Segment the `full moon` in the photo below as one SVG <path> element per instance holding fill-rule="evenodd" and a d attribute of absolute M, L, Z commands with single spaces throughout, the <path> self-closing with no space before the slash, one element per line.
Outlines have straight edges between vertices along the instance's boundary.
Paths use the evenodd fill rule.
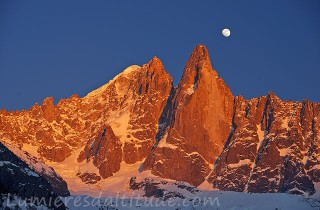
<path fill-rule="evenodd" d="M 222 30 L 222 32 L 223 36 L 228 37 L 229 37 L 231 33 L 229 29 L 226 28 Z"/>

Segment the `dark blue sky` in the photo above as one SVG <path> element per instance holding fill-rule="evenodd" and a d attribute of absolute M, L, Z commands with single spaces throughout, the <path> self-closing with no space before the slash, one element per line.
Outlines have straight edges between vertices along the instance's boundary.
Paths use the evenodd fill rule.
<path fill-rule="evenodd" d="M 208 48 L 213 66 L 223 78 L 235 95 L 243 95 L 246 99 L 266 94 L 270 89 L 283 99 L 299 100 L 306 98 L 312 101 L 320 101 L 320 1 L 315 0 L 261 1 L 141 1 L 81 1 L 77 0 L 59 1 L 23 1 L 1 0 L 0 5 L 0 106 L 9 110 L 30 108 L 35 102 L 41 102 L 46 96 L 53 96 L 56 102 L 77 93 L 82 96 L 106 83 L 126 67 L 133 64 L 143 65 L 156 55 L 162 60 L 167 71 L 173 76 L 175 84 L 179 82 L 184 66 L 194 47 L 199 43 L 205 44 Z M 231 28 L 231 36 L 225 39 L 221 34 L 221 30 L 225 27 Z"/>

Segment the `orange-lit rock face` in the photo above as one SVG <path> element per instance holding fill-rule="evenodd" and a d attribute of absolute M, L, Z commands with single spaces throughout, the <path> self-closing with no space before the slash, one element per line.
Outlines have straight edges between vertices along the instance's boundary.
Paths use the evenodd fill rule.
<path fill-rule="evenodd" d="M 194 185 L 198 185 L 202 183 L 210 172 L 209 164 L 212 164 L 215 159 L 219 155 L 230 132 L 233 112 L 233 97 L 230 90 L 218 76 L 217 72 L 212 68 L 207 50 L 204 46 L 198 45 L 194 50 L 186 66 L 180 83 L 175 92 L 171 102 L 171 112 L 165 122 L 168 126 L 166 131 L 158 146 L 148 158 L 145 165 L 145 169 L 151 169 L 154 174 L 162 174 L 163 177 L 180 180 L 186 180 Z"/>
<path fill-rule="evenodd" d="M 207 161 L 212 163 L 220 153 L 230 132 L 232 115 L 233 115 L 233 97 L 230 90 L 218 76 L 217 72 L 212 68 L 208 53 L 205 46 L 199 45 L 195 49 L 188 61 L 181 81 L 178 87 L 174 103 L 176 104 L 173 126 L 167 138 L 167 142 L 173 144 L 182 143 L 183 147 L 187 153 L 192 152 L 198 152 Z"/>
<path fill-rule="evenodd" d="M 52 122 L 55 118 L 56 117 L 56 113 L 54 105 L 54 102 L 52 97 L 49 97 L 45 99 L 42 104 L 41 108 L 43 112 L 43 116 L 48 122 Z"/>
<path fill-rule="evenodd" d="M 111 176 L 120 169 L 120 164 L 122 160 L 122 144 L 119 138 L 115 136 L 110 126 L 106 126 L 101 130 L 99 131 L 96 137 L 88 141 L 83 151 L 79 154 L 78 162 L 87 161 L 87 162 L 92 161 L 95 166 L 99 169 L 99 172 L 102 178 L 106 178 Z"/>
<path fill-rule="evenodd" d="M 158 121 L 172 89 L 172 81 L 171 77 L 165 70 L 160 60 L 155 57 L 148 63 L 141 67 L 135 66 L 131 66 L 109 83 L 81 98 L 76 94 L 67 99 L 63 99 L 55 106 L 51 97 L 45 99 L 41 106 L 37 104 L 27 111 L 15 112 L 10 112 L 2 111 L 0 114 L 0 139 L 7 141 L 13 141 L 21 147 L 28 147 L 33 146 L 33 150 L 37 150 L 38 156 L 47 160 L 55 162 L 62 162 L 71 155 L 73 151 L 85 146 L 88 142 L 97 137 L 104 128 L 108 125 L 114 134 L 119 139 L 121 152 L 120 159 L 113 157 L 111 162 L 106 161 L 102 163 L 95 162 L 96 167 L 100 169 L 100 175 L 104 178 L 110 176 L 115 171 L 119 170 L 119 165 L 122 160 L 130 164 L 144 159 L 150 151 L 152 147 L 155 143 L 155 139 L 158 128 Z M 99 153 L 99 157 L 104 159 L 104 153 Z M 119 147 L 114 147 L 118 154 L 119 156 Z M 86 176 L 81 176 L 85 180 Z M 96 175 L 94 179 L 98 179 Z"/>
<path fill-rule="evenodd" d="M 116 79 L 100 89 L 94 91 L 84 98 L 74 95 L 67 99 L 63 99 L 55 106 L 51 97 L 45 99 L 42 105 L 35 104 L 31 109 L 26 111 L 12 112 L 1 111 L 0 116 L 0 138 L 6 140 L 11 140 L 21 145 L 24 143 L 49 146 L 55 147 L 61 143 L 66 144 L 69 148 L 79 147 L 86 144 L 86 141 L 95 135 L 105 123 L 110 123 L 114 127 L 119 127 L 121 122 L 129 124 L 124 129 L 124 133 L 128 132 L 128 135 L 123 135 L 125 140 L 129 142 L 139 143 L 140 139 L 142 144 L 154 145 L 157 128 L 158 119 L 160 115 L 172 88 L 172 80 L 170 76 L 164 69 L 160 59 L 154 58 L 150 63 L 140 67 L 131 67 L 128 72 L 119 75 Z M 129 114 L 118 122 L 113 124 L 124 113 Z M 146 154 L 145 149 L 141 149 L 141 153 Z"/>
<path fill-rule="evenodd" d="M 170 75 L 165 70 L 160 60 L 156 57 L 151 60 L 149 64 L 143 65 L 136 79 L 137 80 L 136 87 L 134 87 L 136 101 L 130 108 L 130 120 L 129 122 L 130 130 L 127 134 L 126 139 L 127 139 L 124 145 L 124 161 L 129 164 L 134 163 L 139 160 L 143 160 L 149 153 L 152 147 L 155 143 L 156 136 L 158 129 L 158 122 L 161 114 L 166 104 L 172 88 L 172 80 Z"/>
<path fill-rule="evenodd" d="M 298 194 L 305 192 L 309 194 L 314 193 L 314 187 L 313 182 L 318 182 L 320 169 L 314 166 L 319 165 L 320 161 L 319 154 L 319 137 L 317 133 L 319 129 L 317 120 L 320 112 L 319 105 L 306 101 L 300 102 L 282 101 L 272 93 L 267 96 L 246 101 L 242 98 L 238 97 L 236 100 L 236 106 L 233 124 L 234 130 L 230 136 L 225 148 L 216 162 L 215 167 L 210 178 L 216 188 L 226 190 L 256 192 L 288 192 Z"/>
<path fill-rule="evenodd" d="M 314 193 L 314 182 L 320 182 L 320 150 L 319 146 L 320 132 L 320 104 L 307 101 L 299 102 L 283 101 L 273 94 L 247 100 L 241 97 L 234 97 L 227 86 L 212 67 L 207 50 L 203 45 L 197 45 L 187 63 L 181 81 L 177 87 L 173 87 L 171 77 L 165 70 L 160 60 L 155 57 L 148 63 L 141 67 L 131 66 L 108 83 L 82 98 L 77 95 L 62 100 L 55 106 L 52 97 L 46 98 L 40 106 L 36 103 L 30 110 L 10 112 L 0 110 L 0 140 L 13 142 L 25 150 L 31 150 L 48 163 L 64 161 L 74 153 L 78 159 L 78 164 L 87 169 L 75 174 L 85 183 L 94 184 L 100 180 L 112 176 L 120 169 L 122 160 L 129 165 L 145 159 L 142 170 L 150 170 L 156 176 L 188 182 L 198 187 L 206 178 L 218 189 L 225 190 L 256 192 L 269 192 Z"/>

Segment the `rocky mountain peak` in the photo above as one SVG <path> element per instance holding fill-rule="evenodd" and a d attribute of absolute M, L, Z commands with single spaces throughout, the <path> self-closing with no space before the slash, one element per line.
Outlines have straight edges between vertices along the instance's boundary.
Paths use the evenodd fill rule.
<path fill-rule="evenodd" d="M 51 97 L 47 97 L 43 102 L 41 107 L 44 115 L 44 118 L 48 120 L 50 122 L 52 122 L 55 117 L 55 112 L 54 99 Z"/>
<path fill-rule="evenodd" d="M 42 106 L 47 106 L 54 107 L 54 101 L 53 97 L 50 96 L 50 97 L 45 98 L 42 103 Z"/>
<path fill-rule="evenodd" d="M 159 58 L 155 56 L 150 60 L 150 62 L 149 63 L 144 65 L 143 68 L 144 69 L 146 69 L 146 76 L 149 77 L 151 78 L 149 79 L 153 79 L 153 77 L 160 77 L 160 79 L 170 79 L 168 80 L 172 81 L 172 79 L 168 72 L 165 69 L 163 64 Z"/>
<path fill-rule="evenodd" d="M 199 45 L 194 48 L 194 49 L 190 57 L 189 58 L 187 63 L 180 83 L 181 85 L 179 86 L 186 86 L 194 84 L 197 84 L 198 80 L 202 77 L 204 77 L 209 76 L 205 74 L 211 74 L 213 78 L 218 76 L 217 72 L 212 68 L 212 67 L 208 51 L 204 45 Z"/>
<path fill-rule="evenodd" d="M 73 94 L 70 98 L 70 99 L 75 100 L 81 99 L 79 98 L 81 97 L 77 94 Z"/>
<path fill-rule="evenodd" d="M 209 57 L 208 51 L 204 44 L 198 44 L 194 49 L 191 55 L 191 57 L 195 58 L 199 62 L 207 60 Z"/>
<path fill-rule="evenodd" d="M 40 107 L 38 102 L 37 102 L 28 110 L 31 112 L 35 114 L 40 112 L 41 111 L 41 107 Z"/>
<path fill-rule="evenodd" d="M 38 157 L 42 158 L 54 167 L 61 163 L 73 168 L 74 174 L 67 172 L 61 167 L 57 167 L 62 176 L 67 178 L 71 183 L 72 188 L 79 184 L 95 184 L 116 174 L 124 164 L 132 165 L 143 161 L 143 170 L 151 170 L 151 174 L 164 178 L 188 182 L 196 186 L 201 185 L 210 174 L 210 181 L 216 189 L 253 192 L 264 192 L 315 193 L 314 183 L 320 183 L 320 151 L 319 147 L 320 131 L 320 105 L 306 100 L 302 102 L 284 101 L 271 92 L 266 96 L 247 100 L 240 96 L 234 97 L 231 91 L 211 65 L 209 53 L 204 45 L 198 45 L 193 51 L 187 63 L 181 80 L 178 87 L 173 87 L 171 78 L 159 58 L 155 57 L 141 67 L 134 65 L 130 66 L 103 86 L 93 91 L 83 98 L 74 95 L 67 99 L 63 99 L 55 106 L 52 97 L 45 98 L 41 106 L 37 104 L 29 110 L 12 112 L 0 111 L 0 139 L 11 142 L 30 151 Z M 75 157 L 78 161 L 73 164 L 68 162 Z M 73 180 L 79 181 L 76 185 Z"/>
<path fill-rule="evenodd" d="M 211 170 L 209 164 L 211 164 L 220 153 L 230 132 L 233 112 L 233 97 L 231 91 L 217 75 L 216 71 L 213 70 L 207 49 L 202 45 L 198 45 L 193 51 L 187 63 L 181 80 L 174 94 L 167 110 L 171 110 L 168 120 L 164 120 L 167 127 L 167 135 L 163 135 L 165 132 L 161 129 L 161 134 L 163 137 L 151 155 L 146 159 L 145 169 L 151 169 L 153 174 L 162 174 L 162 176 L 167 178 L 187 181 L 197 186 L 202 183 Z M 181 167 L 182 164 L 187 167 Z M 195 162 L 199 164 L 191 164 Z M 166 169 L 171 168 L 171 170 Z"/>
<path fill-rule="evenodd" d="M 280 100 L 280 98 L 276 95 L 277 94 L 271 91 L 269 91 L 267 95 L 268 98 L 273 101 Z"/>
<path fill-rule="evenodd" d="M 151 61 L 147 64 L 151 67 L 149 68 L 153 67 L 157 67 L 161 69 L 164 69 L 164 67 L 160 59 L 156 56 L 155 56 L 150 60 Z"/>

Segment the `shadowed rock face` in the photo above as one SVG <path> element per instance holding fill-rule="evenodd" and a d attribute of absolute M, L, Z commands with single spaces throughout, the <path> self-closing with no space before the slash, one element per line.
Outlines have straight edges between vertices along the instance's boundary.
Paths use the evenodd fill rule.
<path fill-rule="evenodd" d="M 216 188 L 224 190 L 255 192 L 285 192 L 299 194 L 303 193 L 314 194 L 314 183 L 320 182 L 319 116 L 320 104 L 307 101 L 300 102 L 282 101 L 273 93 L 257 98 L 246 100 L 242 96 L 234 97 L 228 87 L 212 67 L 207 49 L 202 45 L 197 45 L 187 63 L 181 81 L 177 87 L 173 87 L 171 77 L 165 70 L 160 60 L 155 57 L 148 63 L 141 66 L 131 66 L 108 83 L 82 98 L 77 95 L 62 100 L 55 105 L 51 97 L 44 100 L 40 107 L 37 103 L 29 110 L 10 112 L 0 109 L 0 139 L 16 144 L 22 149 L 32 147 L 45 162 L 63 162 L 76 151 L 81 151 L 78 160 L 81 165 L 92 164 L 95 170 L 77 174 L 83 182 L 94 184 L 100 180 L 111 176 L 120 169 L 122 160 L 129 165 L 145 159 L 142 170 L 151 170 L 152 174 L 165 178 L 189 182 L 197 187 L 207 179 Z"/>
<path fill-rule="evenodd" d="M 29 168 L 47 180 L 53 189 L 56 194 L 63 197 L 70 196 L 70 193 L 68 189 L 67 184 L 60 175 L 57 174 L 55 170 L 51 167 L 47 165 L 41 160 L 33 156 L 29 153 L 22 150 L 18 148 L 15 145 L 7 143 L 3 145 L 5 146 L 7 150 L 9 150 L 22 161 L 26 164 L 27 164 Z M 4 159 L 0 158 L 0 161 Z"/>
<path fill-rule="evenodd" d="M 207 50 L 203 45 L 199 45 L 194 50 L 186 65 L 181 81 L 173 95 L 169 110 L 170 111 L 169 117 L 162 122 L 166 129 L 161 137 L 157 146 L 148 157 L 145 164 L 145 170 L 151 169 L 153 174 L 173 179 L 187 181 L 195 185 L 200 185 L 211 171 L 210 166 L 222 150 L 230 132 L 233 110 L 233 97 L 230 90 L 218 76 L 217 72 L 212 68 Z"/>
<path fill-rule="evenodd" d="M 62 210 L 67 209 L 63 203 L 58 196 L 48 181 L 43 177 L 35 171 L 30 168 L 27 164 L 20 159 L 6 147 L 0 142 L 0 158 L 1 156 L 0 165 L 0 199 L 5 194 L 9 194 L 18 196 L 23 199 L 32 199 L 37 206 L 42 205 L 55 209 Z"/>

